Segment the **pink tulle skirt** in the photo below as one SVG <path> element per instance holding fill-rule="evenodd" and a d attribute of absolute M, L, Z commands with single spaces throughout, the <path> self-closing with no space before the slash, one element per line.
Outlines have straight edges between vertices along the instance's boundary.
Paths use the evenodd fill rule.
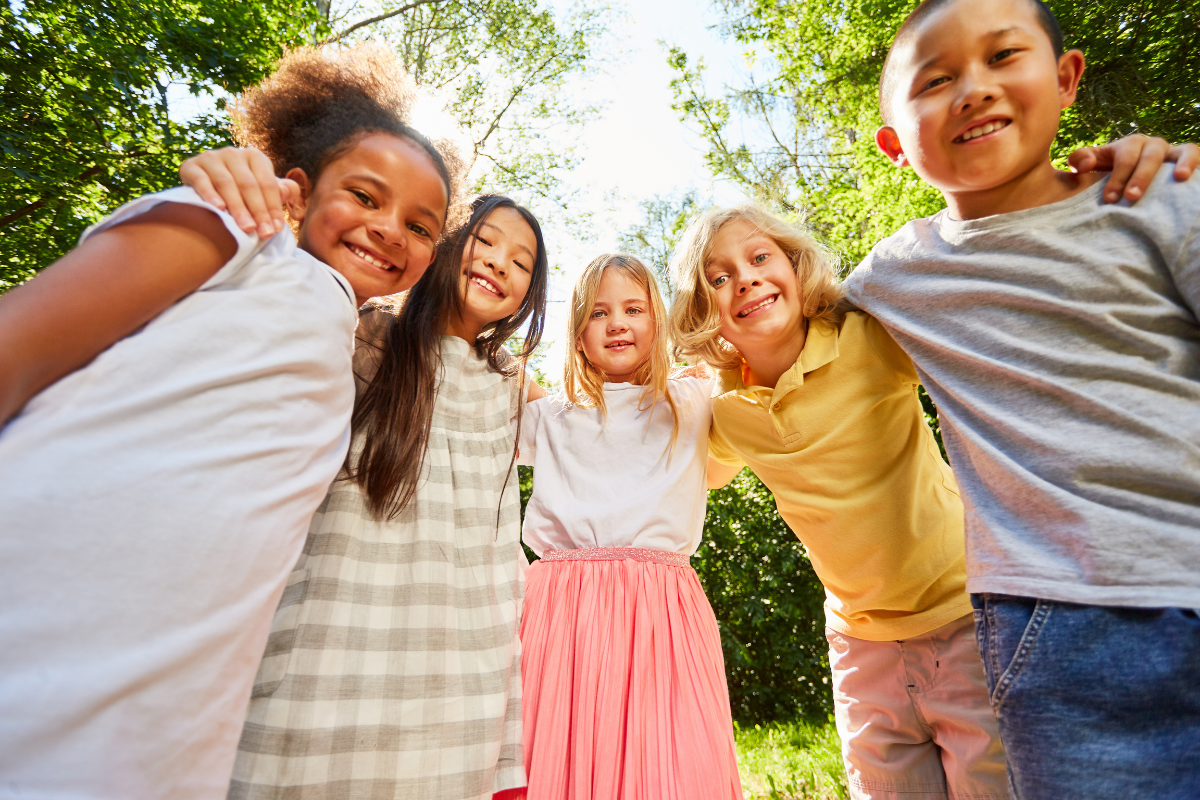
<path fill-rule="evenodd" d="M 529 568 L 521 628 L 524 744 L 529 800 L 740 800 L 742 793 L 737 769 L 729 700 L 718 628 L 711 607 L 685 555 L 630 548 L 599 548 L 592 550 L 552 551 Z"/>

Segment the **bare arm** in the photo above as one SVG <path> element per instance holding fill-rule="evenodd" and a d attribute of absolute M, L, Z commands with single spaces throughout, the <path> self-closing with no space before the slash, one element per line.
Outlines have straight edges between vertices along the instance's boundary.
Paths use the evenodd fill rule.
<path fill-rule="evenodd" d="M 709 456 L 706 474 L 706 478 L 707 488 L 711 490 L 721 488 L 729 483 L 737 474 L 742 467 L 725 465 Z"/>
<path fill-rule="evenodd" d="M 529 386 L 527 397 L 527 402 L 531 402 L 545 397 L 548 393 L 545 388 L 535 381 L 532 381 Z"/>
<path fill-rule="evenodd" d="M 19 412 L 34 395 L 68 374 L 84 366 L 112 344 L 140 328 L 178 300 L 197 289 L 236 253 L 236 241 L 213 212 L 197 207 L 166 202 L 122 224 L 96 234 L 28 282 L 0 296 L 0 425 Z M 163 269 L 164 260 L 173 268 Z"/>

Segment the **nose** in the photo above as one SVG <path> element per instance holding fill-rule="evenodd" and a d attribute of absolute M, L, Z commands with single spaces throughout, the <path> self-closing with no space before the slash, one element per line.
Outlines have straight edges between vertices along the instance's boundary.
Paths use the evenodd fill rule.
<path fill-rule="evenodd" d="M 398 219 L 386 214 L 381 214 L 374 217 L 368 227 L 369 234 L 381 243 L 390 247 L 404 249 L 408 244 L 408 230 Z"/>
<path fill-rule="evenodd" d="M 954 111 L 956 115 L 975 109 L 986 103 L 993 102 L 999 95 L 999 90 L 989 71 L 978 67 L 973 67 L 965 70 L 959 77 L 957 87 L 958 91 L 955 102 Z"/>
<path fill-rule="evenodd" d="M 737 268 L 735 288 L 738 295 L 742 295 L 749 291 L 753 287 L 761 285 L 762 282 L 757 273 L 745 266 L 741 266 Z"/>
<path fill-rule="evenodd" d="M 610 333 L 621 333 L 628 329 L 628 324 L 623 313 L 609 315 L 608 320 L 607 331 Z"/>

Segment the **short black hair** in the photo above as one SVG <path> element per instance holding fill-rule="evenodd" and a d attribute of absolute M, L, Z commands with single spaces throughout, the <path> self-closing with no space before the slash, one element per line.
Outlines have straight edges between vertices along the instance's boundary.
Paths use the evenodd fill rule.
<path fill-rule="evenodd" d="M 909 37 L 916 26 L 927 16 L 955 0 L 923 0 L 906 18 L 898 30 L 889 49 L 879 78 L 878 101 L 880 113 L 885 123 L 889 122 L 888 107 L 895 88 L 895 79 L 890 74 L 892 57 L 897 47 Z M 1027 0 L 1035 6 L 1038 12 L 1038 21 L 1049 38 L 1056 56 L 1064 54 L 1064 39 L 1059 22 L 1048 5 L 1044 0 Z"/>

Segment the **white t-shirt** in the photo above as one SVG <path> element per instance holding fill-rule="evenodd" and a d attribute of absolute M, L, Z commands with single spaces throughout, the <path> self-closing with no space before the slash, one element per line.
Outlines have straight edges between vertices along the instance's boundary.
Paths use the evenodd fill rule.
<path fill-rule="evenodd" d="M 571 406 L 563 395 L 542 398 L 526 405 L 521 425 L 519 464 L 534 466 L 534 488 L 524 516 L 523 541 L 540 556 L 547 550 L 604 547 L 635 547 L 693 554 L 700 544 L 706 508 L 706 473 L 713 380 L 688 377 L 669 381 L 669 390 L 679 409 L 679 433 L 673 452 L 669 449 L 673 422 L 669 405 L 662 401 L 652 412 L 640 402 L 645 388 L 627 383 L 604 383 L 607 420 L 602 419 L 599 409 Z"/>
<path fill-rule="evenodd" d="M 343 462 L 354 395 L 351 363 L 357 315 L 349 285 L 330 268 L 300 250 L 287 230 L 264 242 L 242 233 L 227 214 L 219 215 L 239 246 L 236 255 L 199 289 L 40 394 L 0 431 L 0 798 L 225 798 L 253 678 L 284 583 L 300 553 L 311 516 Z M 167 201 L 203 206 L 192 190 L 178 188 L 132 201 L 83 237 Z M 171 253 L 163 253 L 163 269 L 171 269 Z"/>

